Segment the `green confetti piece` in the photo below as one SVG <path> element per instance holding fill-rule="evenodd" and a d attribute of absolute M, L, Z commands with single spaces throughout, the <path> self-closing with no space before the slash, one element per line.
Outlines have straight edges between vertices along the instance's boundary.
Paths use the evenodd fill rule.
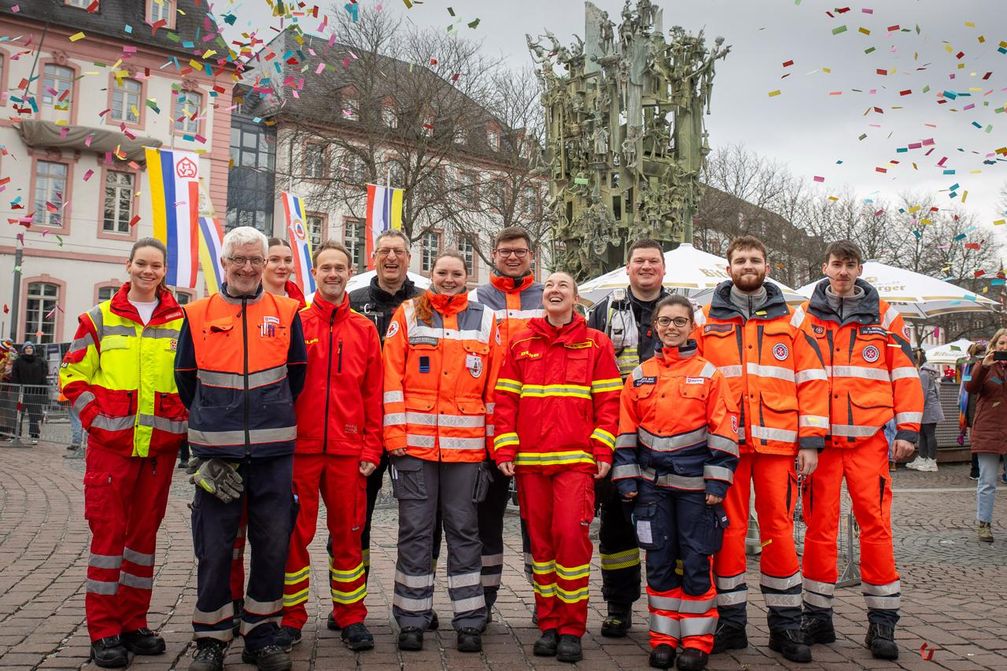
<path fill-rule="evenodd" d="M 455 12 L 453 8 L 453 7 L 448 6 L 447 10 L 450 16 L 454 17 L 456 16 Z"/>
<path fill-rule="evenodd" d="M 861 134 L 858 138 L 858 140 L 862 141 L 863 140 L 867 137 L 867 134 L 865 133 L 863 134 Z"/>
<path fill-rule="evenodd" d="M 832 35 L 837 35 L 846 32 L 848 28 L 845 24 L 844 25 L 837 27 L 832 30 Z"/>
<path fill-rule="evenodd" d="M 876 49 L 875 47 L 870 47 L 866 49 L 865 49 L 864 53 L 867 54 L 869 54 L 877 50 Z"/>
<path fill-rule="evenodd" d="M 473 29 L 477 28 L 480 22 L 480 18 L 476 18 L 476 19 L 472 21 L 467 24 L 469 28 Z"/>

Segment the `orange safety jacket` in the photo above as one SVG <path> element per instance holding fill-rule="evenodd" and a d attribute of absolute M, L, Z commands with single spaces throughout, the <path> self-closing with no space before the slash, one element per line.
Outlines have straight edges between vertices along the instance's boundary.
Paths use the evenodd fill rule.
<path fill-rule="evenodd" d="M 304 389 L 296 404 L 297 422 L 296 454 L 325 454 L 360 457 L 362 461 L 379 464 L 382 453 L 382 383 L 383 367 L 377 330 L 369 319 L 351 310 L 348 294 L 339 305 L 333 305 L 316 292 L 310 306 L 300 311 L 308 360 Z"/>
<path fill-rule="evenodd" d="M 916 443 L 923 409 L 923 393 L 917 370 L 913 363 L 908 328 L 898 311 L 880 298 L 876 288 L 859 278 L 855 285 L 864 291 L 858 299 L 843 299 L 830 294 L 828 278 L 816 284 L 812 298 L 794 311 L 792 324 L 814 337 L 823 353 L 830 384 L 830 447 L 852 447 L 875 434 L 894 417 L 897 427 L 896 438 Z"/>
<path fill-rule="evenodd" d="M 778 287 L 770 283 L 764 284 L 768 297 L 761 309 L 749 319 L 734 306 L 729 297 L 733 282 L 725 281 L 716 288 L 712 301 L 697 317 L 693 337 L 697 342 L 699 355 L 713 363 L 727 380 L 740 413 L 738 437 L 742 453 L 794 455 L 798 447 L 822 449 L 829 426 L 828 380 L 821 351 L 815 338 L 791 324 L 791 311 Z"/>
<path fill-rule="evenodd" d="M 698 355 L 695 342 L 676 348 L 665 348 L 632 371 L 621 394 L 621 408 L 612 479 L 622 495 L 636 490 L 635 479 L 645 479 L 664 489 L 701 492 L 723 497 L 733 482 L 733 474 L 738 462 L 738 411 L 727 381 L 714 365 Z"/>
<path fill-rule="evenodd" d="M 611 341 L 602 332 L 587 328 L 585 318 L 575 314 L 571 323 L 555 328 L 544 318 L 531 319 L 527 328 L 509 346 L 496 387 L 494 459 L 497 463 L 513 462 L 518 470 L 550 472 L 572 470 L 596 473 L 595 462 L 611 463 L 619 412 L 619 396 L 622 386 Z"/>
<path fill-rule="evenodd" d="M 418 298 L 405 301 L 395 312 L 384 340 L 384 444 L 387 451 L 406 448 L 408 455 L 424 460 L 451 462 L 480 462 L 486 459 L 493 436 L 493 390 L 500 366 L 500 338 L 493 311 L 478 303 L 470 303 L 466 294 L 444 295 L 427 290 L 424 294 L 430 302 L 432 313 L 429 320 L 421 320 L 415 311 Z"/>
<path fill-rule="evenodd" d="M 490 283 L 479 286 L 469 294 L 469 299 L 482 304 L 495 312 L 504 352 L 516 335 L 522 331 L 533 318 L 545 316 L 542 306 L 543 285 L 535 281 L 532 273 L 519 278 L 515 278 L 495 273 L 490 277 Z"/>
<path fill-rule="evenodd" d="M 194 455 L 204 458 L 270 458 L 293 454 L 297 428 L 294 403 L 303 386 L 306 358 L 303 333 L 296 300 L 270 294 L 259 287 L 255 296 L 235 297 L 228 295 L 226 282 L 220 292 L 185 306 L 186 319 L 180 336 L 175 365 L 175 375 L 181 397 L 190 411 L 188 439 Z"/>
<path fill-rule="evenodd" d="M 182 311 L 171 293 L 162 287 L 157 290 L 158 304 L 146 326 L 127 297 L 131 286 L 127 281 L 111 298 L 80 315 L 76 336 L 62 362 L 60 373 L 61 392 L 72 402 L 82 424 L 93 443 L 127 456 L 144 457 L 176 453 L 185 436 L 187 412 L 179 397 L 173 373 L 176 348 L 183 319 Z"/>

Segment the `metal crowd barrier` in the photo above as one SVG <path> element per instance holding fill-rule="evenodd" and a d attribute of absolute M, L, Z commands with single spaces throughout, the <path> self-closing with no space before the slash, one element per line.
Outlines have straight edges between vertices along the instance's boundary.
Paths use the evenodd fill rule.
<path fill-rule="evenodd" d="M 844 480 L 840 501 L 840 525 L 838 537 L 837 567 L 838 573 L 837 587 L 847 587 L 859 584 L 861 580 L 859 564 L 859 536 L 860 530 L 852 510 L 852 501 L 849 495 Z M 794 538 L 798 555 L 803 555 L 804 543 L 807 527 L 803 515 L 802 498 L 799 494 L 794 510 Z M 803 478 L 799 476 L 799 493 L 803 488 Z"/>
<path fill-rule="evenodd" d="M 49 385 L 19 385 L 7 383 L 0 383 L 0 447 L 29 447 L 40 442 L 59 444 L 69 446 L 73 443 L 74 427 L 70 404 L 65 401 L 59 401 L 55 390 Z M 82 445 L 86 439 L 86 433 L 79 430 L 79 444 Z"/>

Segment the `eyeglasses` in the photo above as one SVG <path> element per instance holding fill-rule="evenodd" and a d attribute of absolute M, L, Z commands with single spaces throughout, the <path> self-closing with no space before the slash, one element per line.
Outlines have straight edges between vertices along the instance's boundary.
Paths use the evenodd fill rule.
<path fill-rule="evenodd" d="M 519 259 L 525 258 L 528 254 L 530 250 L 526 248 L 524 249 L 496 249 L 495 252 L 501 256 L 505 258 L 512 255 Z"/>
<path fill-rule="evenodd" d="M 673 324 L 675 326 L 680 328 L 688 325 L 690 321 L 688 318 L 682 317 L 676 317 L 672 318 L 668 317 L 659 317 L 656 321 L 657 324 L 662 327 L 667 327 Z"/>
<path fill-rule="evenodd" d="M 375 255 L 381 257 L 391 257 L 389 256 L 403 257 L 407 256 L 408 252 L 404 249 L 386 248 L 380 248 L 375 251 Z"/>
<path fill-rule="evenodd" d="M 229 261 L 238 267 L 242 267 L 249 263 L 256 268 L 262 267 L 266 261 L 261 257 L 228 256 Z"/>

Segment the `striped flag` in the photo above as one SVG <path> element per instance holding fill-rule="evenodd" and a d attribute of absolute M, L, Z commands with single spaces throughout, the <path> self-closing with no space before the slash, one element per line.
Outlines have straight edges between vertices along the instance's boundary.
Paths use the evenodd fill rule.
<path fill-rule="evenodd" d="M 149 186 L 147 190 L 151 198 L 154 237 L 165 243 L 168 251 L 166 285 L 193 289 L 196 285 L 198 265 L 199 173 L 199 157 L 192 152 L 151 148 L 145 148 Z"/>
<path fill-rule="evenodd" d="M 199 260 L 209 294 L 218 293 L 224 280 L 223 269 L 221 263 L 222 244 L 223 232 L 219 221 L 210 216 L 199 216 Z"/>
<path fill-rule="evenodd" d="M 375 265 L 373 256 L 376 246 L 376 240 L 381 233 L 390 229 L 401 230 L 402 225 L 403 190 L 374 184 L 367 184 L 367 193 L 365 235 L 366 256 L 369 269 L 373 269 Z"/>
<path fill-rule="evenodd" d="M 304 222 L 304 209 L 300 197 L 288 192 L 282 192 L 282 200 L 288 234 L 291 246 L 295 272 L 295 282 L 304 294 L 308 294 L 315 291 L 315 282 L 311 273 L 312 267 L 311 254 L 312 254 L 310 238 Z"/>

